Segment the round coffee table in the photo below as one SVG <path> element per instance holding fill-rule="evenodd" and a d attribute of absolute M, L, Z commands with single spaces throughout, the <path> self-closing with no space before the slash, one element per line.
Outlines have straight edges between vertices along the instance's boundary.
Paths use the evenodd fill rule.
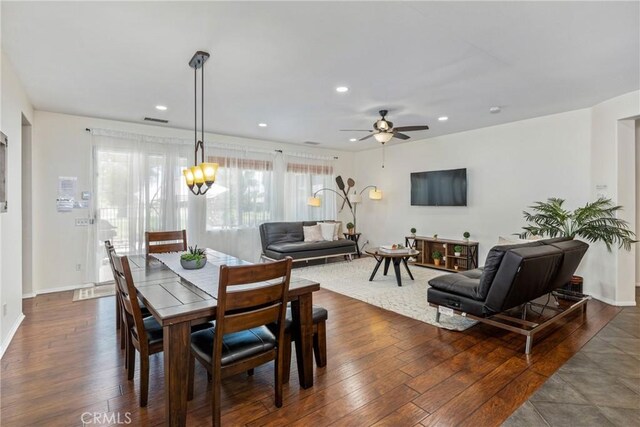
<path fill-rule="evenodd" d="M 402 286 L 402 282 L 400 272 L 400 264 L 402 263 L 407 271 L 411 280 L 415 280 L 408 266 L 407 261 L 409 258 L 417 256 L 420 252 L 414 249 L 404 250 L 396 252 L 392 251 L 383 251 L 376 247 L 364 251 L 375 258 L 377 262 L 371 275 L 369 281 L 373 281 L 374 278 L 382 262 L 385 261 L 384 274 L 386 276 L 390 265 L 393 262 L 394 269 L 398 286 Z"/>

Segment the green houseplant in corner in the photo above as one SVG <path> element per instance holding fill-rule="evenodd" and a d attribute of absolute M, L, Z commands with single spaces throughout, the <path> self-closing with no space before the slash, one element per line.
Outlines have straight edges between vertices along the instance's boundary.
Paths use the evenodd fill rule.
<path fill-rule="evenodd" d="M 190 270 L 203 268 L 206 264 L 207 260 L 206 254 L 204 249 L 200 249 L 197 246 L 193 247 L 189 246 L 189 251 L 181 255 L 180 260 L 181 266 L 186 269 Z"/>
<path fill-rule="evenodd" d="M 616 217 L 616 212 L 622 210 L 622 206 L 613 205 L 610 199 L 602 198 L 571 211 L 563 207 L 565 200 L 558 198 L 550 198 L 545 202 L 536 202 L 530 207 L 534 213 L 523 212 L 524 218 L 528 223 L 520 235 L 522 239 L 531 236 L 539 236 L 552 238 L 557 237 L 580 237 L 590 242 L 603 242 L 610 252 L 613 244 L 630 251 L 632 243 L 636 243 L 635 234 L 631 231 L 627 222 Z"/>

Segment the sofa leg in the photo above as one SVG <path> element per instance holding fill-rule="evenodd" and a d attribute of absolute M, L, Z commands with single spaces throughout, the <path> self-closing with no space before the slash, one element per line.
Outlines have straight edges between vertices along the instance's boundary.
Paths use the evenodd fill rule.
<path fill-rule="evenodd" d="M 525 354 L 528 355 L 531 353 L 532 341 L 533 337 L 534 336 L 530 335 L 526 337 Z"/>
<path fill-rule="evenodd" d="M 441 312 L 440 314 L 439 309 L 436 314 L 436 319 L 435 317 L 436 323 L 439 323 L 440 322 L 440 318 Z"/>

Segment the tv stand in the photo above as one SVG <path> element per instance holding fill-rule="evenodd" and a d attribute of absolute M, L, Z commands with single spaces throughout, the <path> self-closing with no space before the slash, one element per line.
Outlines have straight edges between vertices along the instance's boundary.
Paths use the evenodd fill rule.
<path fill-rule="evenodd" d="M 478 242 L 462 240 L 456 240 L 419 236 L 405 236 L 405 246 L 413 248 L 421 252 L 413 262 L 414 265 L 453 272 L 470 270 L 478 267 Z M 432 253 L 437 250 L 443 255 L 440 265 L 435 264 Z M 461 246 L 462 250 L 459 257 L 454 255 L 454 246 Z"/>

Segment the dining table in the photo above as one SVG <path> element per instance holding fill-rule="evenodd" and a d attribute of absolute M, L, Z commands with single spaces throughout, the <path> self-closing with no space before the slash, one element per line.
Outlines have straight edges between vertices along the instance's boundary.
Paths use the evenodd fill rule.
<path fill-rule="evenodd" d="M 197 285 L 188 270 L 169 266 L 158 259 L 163 257 L 158 254 L 128 256 L 134 283 L 140 299 L 163 328 L 165 420 L 167 426 L 186 426 L 186 421 L 191 325 L 216 319 L 218 274 L 220 265 L 245 265 L 251 263 L 218 251 L 206 249 L 208 267 L 207 286 Z M 312 297 L 314 292 L 320 289 L 320 283 L 291 275 L 288 297 L 291 305 L 297 364 L 300 387 L 307 389 L 313 386 L 313 340 Z M 174 253 L 175 258 L 179 259 L 180 253 Z"/>

